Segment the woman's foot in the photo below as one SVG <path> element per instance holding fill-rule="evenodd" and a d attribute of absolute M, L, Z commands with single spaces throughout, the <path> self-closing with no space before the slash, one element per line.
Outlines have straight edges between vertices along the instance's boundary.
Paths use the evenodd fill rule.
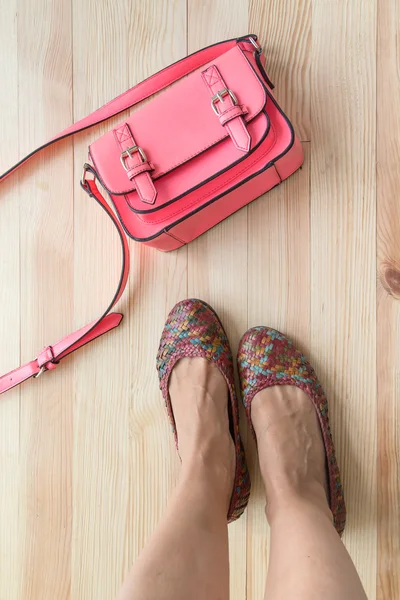
<path fill-rule="evenodd" d="M 267 515 L 269 519 L 273 517 L 277 510 L 291 503 L 305 500 L 319 503 L 330 514 L 328 502 L 328 485 L 326 473 L 326 456 L 319 423 L 314 406 L 306 393 L 297 387 L 288 385 L 277 385 L 263 390 L 256 394 L 252 401 L 251 410 L 251 417 L 256 437 L 261 471 L 266 490 L 267 500 Z"/>
<path fill-rule="evenodd" d="M 336 529 L 341 536 L 345 525 L 346 512 L 341 482 L 329 423 L 327 398 L 313 368 L 305 357 L 284 334 L 272 329 L 263 327 L 256 327 L 246 332 L 239 345 L 238 364 L 242 396 L 250 427 L 257 439 L 261 469 L 267 492 L 267 518 L 272 518 L 281 507 L 294 502 L 303 504 L 310 501 L 318 504 L 323 512 L 331 511 Z"/>
<path fill-rule="evenodd" d="M 178 303 L 169 314 L 161 338 L 157 358 L 157 367 L 161 390 L 173 429 L 176 444 L 182 460 L 182 476 L 187 480 L 195 478 L 205 492 L 205 503 L 214 503 L 216 495 L 222 501 L 217 503 L 226 511 L 228 523 L 238 519 L 247 505 L 250 492 L 250 480 L 239 431 L 239 412 L 235 386 L 232 354 L 227 336 L 217 315 L 206 303 L 196 299 L 190 299 Z"/>
<path fill-rule="evenodd" d="M 169 390 L 177 434 L 179 447 L 183 470 L 188 473 L 193 469 L 201 469 L 212 481 L 216 482 L 226 500 L 228 506 L 232 494 L 235 472 L 235 447 L 229 428 L 228 403 L 228 387 L 222 374 L 214 364 L 202 358 L 182 358 L 176 364 L 171 373 L 169 384 Z"/>

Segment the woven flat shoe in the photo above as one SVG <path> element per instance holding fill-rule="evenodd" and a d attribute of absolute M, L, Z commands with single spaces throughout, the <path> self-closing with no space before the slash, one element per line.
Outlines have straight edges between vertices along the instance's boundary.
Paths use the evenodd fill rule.
<path fill-rule="evenodd" d="M 190 299 L 178 303 L 169 314 L 161 339 L 157 359 L 157 367 L 161 389 L 173 430 L 177 447 L 178 439 L 169 392 L 169 381 L 170 375 L 177 361 L 185 357 L 201 357 L 209 361 L 214 362 L 224 377 L 228 387 L 231 409 L 229 413 L 231 434 L 235 444 L 236 456 L 236 465 L 234 485 L 227 517 L 229 523 L 239 518 L 247 506 L 250 492 L 250 480 L 242 444 L 239 432 L 239 420 L 238 403 L 235 389 L 233 363 L 232 355 L 227 337 L 218 316 L 206 303 L 195 299 Z"/>
<path fill-rule="evenodd" d="M 343 491 L 329 424 L 327 399 L 320 383 L 313 369 L 305 357 L 296 349 L 291 341 L 278 331 L 262 327 L 256 327 L 248 331 L 243 337 L 240 343 L 238 353 L 238 365 L 242 397 L 250 427 L 254 436 L 255 435 L 251 419 L 251 403 L 255 395 L 262 390 L 275 385 L 293 385 L 302 389 L 310 398 L 317 412 L 325 448 L 329 491 L 330 508 L 333 515 L 335 528 L 341 536 L 345 527 L 346 513 Z"/>

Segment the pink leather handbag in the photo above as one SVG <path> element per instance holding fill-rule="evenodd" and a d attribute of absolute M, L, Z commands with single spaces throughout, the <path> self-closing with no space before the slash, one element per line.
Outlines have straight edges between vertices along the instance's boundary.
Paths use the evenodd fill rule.
<path fill-rule="evenodd" d="M 265 58 L 254 34 L 212 45 L 173 64 L 145 80 L 65 130 L 34 151 L 1 176 L 2 181 L 43 148 L 122 112 L 158 92 L 163 92 L 89 146 L 89 162 L 84 164 L 81 187 L 102 206 L 119 231 L 123 253 L 122 269 L 119 285 L 109 306 L 97 320 L 40 352 L 37 358 L 0 378 L 0 393 L 56 367 L 60 360 L 83 345 L 119 325 L 123 315 L 110 312 L 125 288 L 129 271 L 129 251 L 126 234 L 137 241 L 162 251 L 171 251 L 183 246 L 262 194 L 280 183 L 300 167 L 303 161 L 302 147 L 289 121 L 277 103 L 272 93 L 273 86 L 264 69 Z M 98 181 L 114 206 L 114 212 L 97 187 Z"/>

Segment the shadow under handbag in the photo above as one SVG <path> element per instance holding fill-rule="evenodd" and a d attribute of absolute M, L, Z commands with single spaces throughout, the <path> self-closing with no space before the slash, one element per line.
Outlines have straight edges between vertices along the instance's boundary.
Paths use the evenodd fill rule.
<path fill-rule="evenodd" d="M 273 86 L 264 70 L 265 58 L 254 34 L 217 43 L 190 55 L 158 72 L 63 131 L 23 159 L 0 177 L 1 182 L 39 151 L 56 142 L 106 120 L 130 108 L 160 91 L 156 97 L 89 146 L 89 162 L 84 164 L 81 186 L 86 193 L 97 201 L 111 218 L 119 233 L 123 254 L 122 269 L 118 287 L 110 304 L 98 319 L 43 350 L 36 359 L 0 377 L 0 394 L 30 378 L 52 369 L 67 355 L 120 324 L 123 315 L 109 312 L 123 293 L 129 275 L 129 252 L 127 235 L 136 241 L 163 251 L 175 250 L 191 241 L 242 207 L 280 183 L 300 167 L 303 161 L 302 147 L 289 121 L 277 103 L 272 93 Z M 114 211 L 99 191 L 98 182 L 111 200 Z"/>

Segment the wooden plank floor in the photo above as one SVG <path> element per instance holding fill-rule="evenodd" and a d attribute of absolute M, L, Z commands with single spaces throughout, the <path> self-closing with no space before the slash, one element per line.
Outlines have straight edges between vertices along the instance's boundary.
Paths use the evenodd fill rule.
<path fill-rule="evenodd" d="M 166 65 L 203 46 L 250 31 L 259 34 L 279 99 L 305 146 L 305 166 L 288 181 L 180 251 L 166 255 L 133 243 L 130 288 L 119 304 L 126 317 L 120 329 L 77 353 L 57 370 L 0 397 L 0 600 L 112 600 L 123 578 L 161 516 L 180 467 L 158 389 L 154 358 L 165 317 L 176 301 L 192 295 L 210 302 L 222 316 L 234 348 L 248 326 L 267 324 L 289 333 L 310 356 L 330 396 L 333 429 L 347 497 L 348 524 L 344 540 L 355 562 L 370 600 L 400 599 L 400 412 L 398 407 L 400 391 L 400 54 L 400 0 L 155 0 L 120 2 L 109 0 L 9 0 L 3 3 L 0 24 L 0 172 L 61 129 Z M 110 122 L 50 149 L 2 186 L 0 206 L 0 370 L 4 372 L 34 357 L 42 347 L 97 316 L 106 304 L 117 281 L 120 257 L 116 236 L 97 208 L 79 189 L 79 178 L 88 143 L 110 127 Z M 261 482 L 253 442 L 245 435 L 254 491 L 246 515 L 231 527 L 231 600 L 262 598 L 268 557 Z"/>

